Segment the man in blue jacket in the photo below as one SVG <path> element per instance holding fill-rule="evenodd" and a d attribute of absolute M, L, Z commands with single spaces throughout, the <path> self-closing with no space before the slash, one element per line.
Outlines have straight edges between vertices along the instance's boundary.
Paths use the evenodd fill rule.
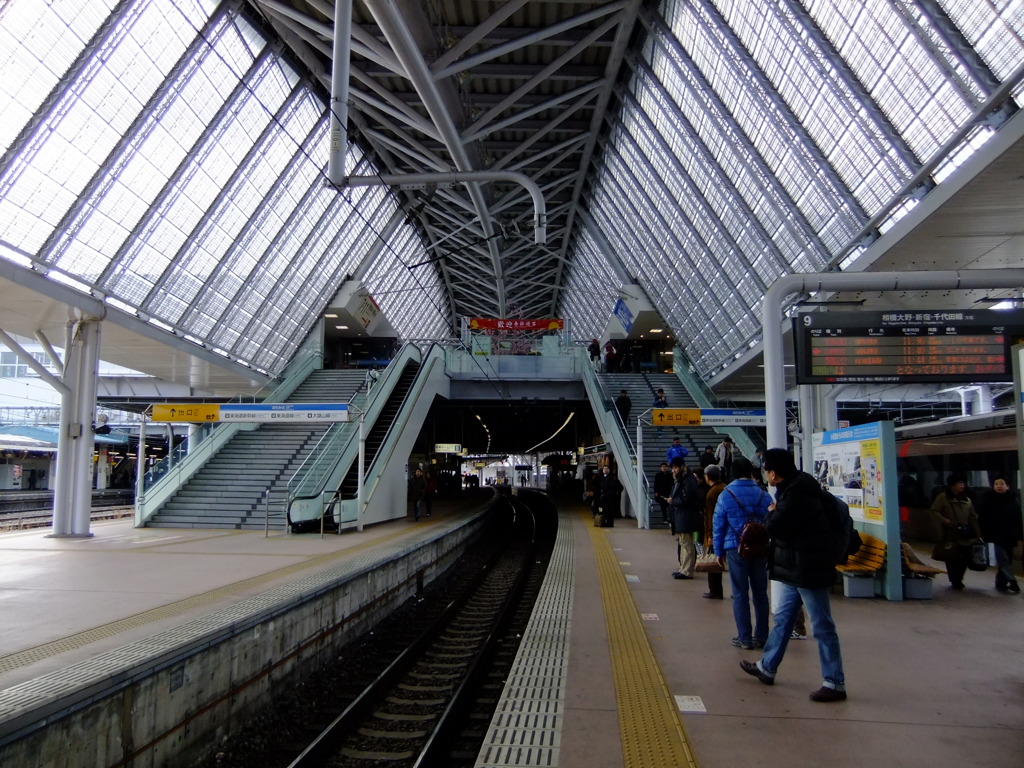
<path fill-rule="evenodd" d="M 677 436 L 667 450 L 665 462 L 672 466 L 674 460 L 677 458 L 685 462 L 685 460 L 688 455 L 688 449 L 680 443 L 680 440 Z"/>
<path fill-rule="evenodd" d="M 764 647 L 768 634 L 769 611 L 767 555 L 755 558 L 744 558 L 739 555 L 740 534 L 748 521 L 753 520 L 764 523 L 772 499 L 754 480 L 751 462 L 741 456 L 733 461 L 733 472 L 736 477 L 718 497 L 713 520 L 713 545 L 720 564 L 725 567 L 727 561 L 731 584 L 734 619 L 738 635 L 732 639 L 733 645 L 749 650 Z M 755 623 L 752 635 L 750 603 L 753 599 Z"/>
<path fill-rule="evenodd" d="M 775 612 L 775 622 L 766 642 L 762 659 L 757 664 L 741 660 L 741 668 L 767 685 L 772 685 L 778 668 L 781 663 L 802 605 L 806 606 L 818 646 L 823 685 L 809 695 L 814 702 L 835 702 L 847 699 L 839 640 L 830 611 L 829 590 L 836 578 L 832 542 L 831 522 L 823 505 L 823 490 L 815 478 L 797 469 L 791 453 L 784 449 L 769 449 L 763 454 L 763 471 L 767 482 L 777 490 L 776 501 L 771 507 L 765 523 L 772 540 L 769 558 L 770 578 L 782 583 L 783 591 Z"/>

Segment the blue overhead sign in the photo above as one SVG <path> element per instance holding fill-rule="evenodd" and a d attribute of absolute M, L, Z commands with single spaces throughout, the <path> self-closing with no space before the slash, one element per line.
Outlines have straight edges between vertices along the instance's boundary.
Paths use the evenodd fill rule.
<path fill-rule="evenodd" d="M 629 333 L 632 327 L 634 320 L 633 314 L 622 298 L 618 298 L 613 310 L 614 315 L 619 319 L 620 323 L 626 332 Z"/>

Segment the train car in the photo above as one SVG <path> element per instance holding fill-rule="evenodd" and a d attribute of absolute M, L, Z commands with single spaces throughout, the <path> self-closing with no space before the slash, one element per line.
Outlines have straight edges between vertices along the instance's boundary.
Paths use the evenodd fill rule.
<path fill-rule="evenodd" d="M 902 526 L 907 536 L 933 541 L 939 532 L 927 512 L 935 495 L 943 489 L 947 475 L 953 472 L 962 475 L 967 482 L 969 494 L 974 495 L 989 487 L 993 477 L 1001 474 L 1009 480 L 1012 488 L 1019 493 L 1020 481 L 1015 410 L 1011 408 L 975 416 L 960 416 L 897 428 L 895 432 Z"/>

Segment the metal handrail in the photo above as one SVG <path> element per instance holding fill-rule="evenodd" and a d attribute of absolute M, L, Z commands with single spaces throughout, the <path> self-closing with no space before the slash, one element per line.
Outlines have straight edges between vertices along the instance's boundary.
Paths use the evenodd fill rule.
<path fill-rule="evenodd" d="M 271 515 L 270 510 L 270 500 L 272 491 L 272 487 L 268 486 L 264 493 L 264 506 L 265 528 L 265 538 L 269 538 L 269 527 Z M 285 510 L 278 515 L 284 520 L 285 525 L 284 527 L 286 535 L 291 533 L 287 518 L 287 511 Z"/>
<path fill-rule="evenodd" d="M 332 432 L 329 441 L 324 444 L 318 453 L 311 453 L 315 458 L 302 477 L 297 479 L 296 485 L 289 483 L 288 508 L 297 500 L 318 498 L 324 495 L 327 480 L 346 458 L 352 443 L 353 429 L 350 425 L 355 422 L 347 422 Z M 401 375 L 407 363 L 419 350 L 413 343 L 406 343 L 385 370 L 383 375 L 371 389 L 362 403 L 358 403 L 358 398 L 354 398 L 353 403 L 362 406 L 363 413 L 370 413 L 377 408 L 382 392 L 390 392 Z M 303 485 L 297 485 L 310 477 L 312 482 Z"/>

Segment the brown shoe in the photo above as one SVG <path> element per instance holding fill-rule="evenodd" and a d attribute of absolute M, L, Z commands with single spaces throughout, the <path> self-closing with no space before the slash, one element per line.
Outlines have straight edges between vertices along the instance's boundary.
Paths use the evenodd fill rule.
<path fill-rule="evenodd" d="M 810 693 L 809 697 L 812 701 L 819 702 L 830 702 L 843 701 L 847 699 L 847 692 L 828 687 L 824 686 L 815 691 Z"/>

